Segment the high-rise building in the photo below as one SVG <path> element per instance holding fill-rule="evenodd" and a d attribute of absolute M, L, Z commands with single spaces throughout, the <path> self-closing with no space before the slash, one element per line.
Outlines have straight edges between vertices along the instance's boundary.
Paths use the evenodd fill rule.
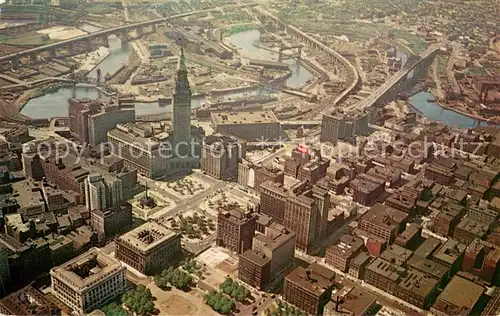
<path fill-rule="evenodd" d="M 290 193 L 286 201 L 284 221 L 284 226 L 289 230 L 296 232 L 296 248 L 307 253 L 313 249 L 326 233 L 328 215 L 328 211 L 330 207 L 330 198 L 327 191 L 318 187 L 312 187 L 306 182 L 301 182 L 290 189 Z"/>
<path fill-rule="evenodd" d="M 112 144 L 113 153 L 123 158 L 125 166 L 135 169 L 142 175 L 152 178 L 156 178 L 188 173 L 199 166 L 200 140 L 203 136 L 203 130 L 198 128 L 191 128 L 191 91 L 189 86 L 187 70 L 183 53 L 181 54 L 175 82 L 175 88 L 173 92 L 173 100 L 172 133 L 168 133 L 164 130 L 157 134 L 152 126 L 143 126 L 131 123 L 117 124 L 115 129 L 110 130 L 107 134 L 108 141 Z"/>
<path fill-rule="evenodd" d="M 104 176 L 97 173 L 89 174 L 85 181 L 85 187 L 86 203 L 88 211 L 99 210 L 106 210 L 112 206 L 116 205 L 123 200 L 123 194 L 122 181 L 119 179 L 111 175 Z"/>
<path fill-rule="evenodd" d="M 220 134 L 214 134 L 206 137 L 203 144 L 200 165 L 202 171 L 215 178 L 222 180 L 227 180 L 233 178 L 237 174 L 239 162 L 245 157 L 246 146 L 245 141 L 232 136 L 228 136 Z"/>
<path fill-rule="evenodd" d="M 118 98 L 109 100 L 70 99 L 68 108 L 70 121 L 70 131 L 81 141 L 95 146 L 106 141 L 106 136 L 108 131 L 116 127 L 116 125 L 135 121 L 135 112 L 134 105 L 122 101 Z"/>
<path fill-rule="evenodd" d="M 282 278 L 285 272 L 289 267 L 293 266 L 295 250 L 295 233 L 287 230 L 282 225 L 271 222 L 265 229 L 265 234 L 257 233 L 253 239 L 252 249 L 247 251 L 240 255 L 238 271 L 238 278 L 251 286 L 263 289 L 272 281 L 279 278 Z"/>
<path fill-rule="evenodd" d="M 369 128 L 368 125 L 370 121 L 369 113 L 363 111 L 346 114 L 342 112 L 336 112 L 324 115 L 322 121 L 320 141 L 325 142 L 330 142 L 335 144 L 339 140 L 343 140 L 358 135 L 363 135 L 369 132 Z"/>
<path fill-rule="evenodd" d="M 119 98 L 118 101 L 108 103 L 104 103 L 98 112 L 89 116 L 88 121 L 89 143 L 94 146 L 107 141 L 107 132 L 116 127 L 117 124 L 130 123 L 135 122 L 135 111 L 134 104 L 125 104 Z"/>
<path fill-rule="evenodd" d="M 131 266 L 141 272 L 147 274 L 151 274 L 159 272 L 173 262 L 181 253 L 181 239 L 180 235 L 155 222 L 146 222 L 146 223 L 127 233 L 116 239 L 116 258 Z"/>
<path fill-rule="evenodd" d="M 97 210 L 105 210 L 107 207 L 107 189 L 101 174 L 95 173 L 90 175 L 85 179 L 85 183 L 86 203 L 88 211 Z"/>
<path fill-rule="evenodd" d="M 0 296 L 3 296 L 7 294 L 10 287 L 11 282 L 10 273 L 9 263 L 8 259 L 9 255 L 7 248 L 0 246 Z"/>
<path fill-rule="evenodd" d="M 188 72 L 186 67 L 184 54 L 181 48 L 181 54 L 179 59 L 178 68 L 175 80 L 175 88 L 173 92 L 172 115 L 172 122 L 174 133 L 174 144 L 184 143 L 188 144 L 191 139 L 191 99 L 192 93 L 189 85 L 188 76 Z"/>
<path fill-rule="evenodd" d="M 256 228 L 256 214 L 249 210 L 245 210 L 238 208 L 233 208 L 229 210 L 219 210 L 217 222 L 217 233 L 216 244 L 219 246 L 224 247 L 239 254 L 243 253 L 252 248 L 252 240 L 254 236 Z"/>
<path fill-rule="evenodd" d="M 286 201 L 289 195 L 289 191 L 283 187 L 283 185 L 276 183 L 272 181 L 268 180 L 260 185 L 260 205 L 259 211 L 263 213 L 272 217 L 274 221 L 280 224 L 284 224 L 285 219 L 285 215 Z"/>
<path fill-rule="evenodd" d="M 54 268 L 50 271 L 52 283 L 53 294 L 61 301 L 68 306 L 75 312 L 79 314 L 87 314 L 102 306 L 122 293 L 126 287 L 125 272 L 126 268 L 117 260 L 97 248 L 91 248 L 90 250 L 79 256 L 59 266 Z"/>

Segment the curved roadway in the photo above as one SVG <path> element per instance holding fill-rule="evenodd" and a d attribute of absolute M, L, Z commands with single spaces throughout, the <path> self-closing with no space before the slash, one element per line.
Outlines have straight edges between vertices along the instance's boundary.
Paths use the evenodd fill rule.
<path fill-rule="evenodd" d="M 270 17 L 279 23 L 287 27 L 316 45 L 328 54 L 334 57 L 339 60 L 350 69 L 354 77 L 352 81 L 348 87 L 343 91 L 337 97 L 333 102 L 333 105 L 337 104 L 341 100 L 349 94 L 350 94 L 357 84 L 359 80 L 359 75 L 354 65 L 351 64 L 346 58 L 323 43 L 294 26 L 285 23 L 271 13 L 261 8 L 256 8 L 259 12 Z"/>

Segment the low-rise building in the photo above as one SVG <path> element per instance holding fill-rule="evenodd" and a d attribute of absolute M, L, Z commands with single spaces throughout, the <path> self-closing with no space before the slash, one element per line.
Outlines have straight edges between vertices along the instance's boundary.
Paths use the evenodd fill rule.
<path fill-rule="evenodd" d="M 53 294 L 61 301 L 78 314 L 86 314 L 102 306 L 122 293 L 126 287 L 125 272 L 126 268 L 117 260 L 96 248 L 92 248 L 87 252 L 51 270 L 51 274 Z"/>
<path fill-rule="evenodd" d="M 170 265 L 173 261 L 177 259 L 181 252 L 181 236 L 165 227 L 155 222 L 150 221 L 124 234 L 116 239 L 116 258 L 131 266 L 144 274 L 150 274 L 159 272 L 163 269 Z"/>
<path fill-rule="evenodd" d="M 250 142 L 269 142 L 271 143 L 280 141 L 281 137 L 281 127 L 279 121 L 272 111 L 257 111 L 255 112 L 217 112 L 211 114 L 211 118 L 214 129 L 215 132 L 235 136 Z"/>
<path fill-rule="evenodd" d="M 349 275 L 357 279 L 362 280 L 364 279 L 365 271 L 366 266 L 370 263 L 371 257 L 365 252 L 360 252 L 357 256 L 352 259 L 351 262 L 349 269 Z"/>
<path fill-rule="evenodd" d="M 472 315 L 479 315 L 480 311 L 478 302 L 483 294 L 485 290 L 483 287 L 473 282 L 458 276 L 454 276 L 453 278 L 438 297 L 434 305 L 432 306 L 431 311 L 434 315 L 441 316 Z"/>
<path fill-rule="evenodd" d="M 364 244 L 363 240 L 357 237 L 349 235 L 343 235 L 340 239 L 339 243 L 332 245 L 326 249 L 325 263 L 333 266 L 343 272 L 349 272 L 350 261 L 364 248 Z"/>
<path fill-rule="evenodd" d="M 300 266 L 285 276 L 284 295 L 284 299 L 310 315 L 322 315 L 325 305 L 329 302 L 334 285 L 335 273 L 328 269 L 315 263 L 313 263 L 307 268 Z"/>
<path fill-rule="evenodd" d="M 61 309 L 46 298 L 44 294 L 40 292 L 30 285 L 6 296 L 0 300 L 0 313 L 3 315 L 23 315 L 46 316 L 57 316 L 61 315 Z"/>
<path fill-rule="evenodd" d="M 326 305 L 324 311 L 323 316 L 366 316 L 371 314 L 377 305 L 377 297 L 356 287 L 344 287 L 336 293 Z"/>

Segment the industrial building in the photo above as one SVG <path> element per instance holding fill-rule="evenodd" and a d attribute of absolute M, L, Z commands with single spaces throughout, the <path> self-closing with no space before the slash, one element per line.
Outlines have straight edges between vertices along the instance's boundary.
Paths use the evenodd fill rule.
<path fill-rule="evenodd" d="M 141 272 L 148 275 L 159 272 L 174 262 L 179 256 L 181 252 L 181 236 L 161 225 L 150 221 L 124 234 L 116 239 L 116 258 L 120 260 Z"/>
<path fill-rule="evenodd" d="M 404 230 L 408 216 L 409 215 L 396 209 L 377 203 L 366 213 L 360 218 L 358 228 L 383 239 L 387 244 L 391 244 L 402 231 Z"/>

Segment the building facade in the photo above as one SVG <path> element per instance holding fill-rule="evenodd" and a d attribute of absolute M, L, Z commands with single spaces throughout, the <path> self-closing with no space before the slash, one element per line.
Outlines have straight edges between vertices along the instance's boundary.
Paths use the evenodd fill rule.
<path fill-rule="evenodd" d="M 165 268 L 178 258 L 181 253 L 181 236 L 175 233 L 163 226 L 154 222 L 147 222 L 133 230 L 126 233 L 116 239 L 116 258 L 122 261 L 143 273 L 148 275 L 159 272 Z"/>
<path fill-rule="evenodd" d="M 200 166 L 202 171 L 215 178 L 221 180 L 228 180 L 233 178 L 237 175 L 238 169 L 238 165 L 245 156 L 246 146 L 245 142 L 235 137 L 220 135 L 211 135 L 206 137 L 202 146 L 202 154 L 200 160 Z"/>
<path fill-rule="evenodd" d="M 334 283 L 335 273 L 330 270 L 315 263 L 306 268 L 300 266 L 285 276 L 284 293 L 283 297 L 286 301 L 298 307 L 309 315 L 323 315 L 323 309 L 330 299 Z"/>
<path fill-rule="evenodd" d="M 102 306 L 119 295 L 122 294 L 126 287 L 125 272 L 126 268 L 117 260 L 96 248 L 93 248 L 85 253 L 51 270 L 51 276 L 53 293 L 57 298 L 74 311 L 80 314 L 87 314 Z"/>
<path fill-rule="evenodd" d="M 252 243 L 256 228 L 256 215 L 250 210 L 243 210 L 238 208 L 234 208 L 229 210 L 219 210 L 217 221 L 217 232 L 216 243 L 217 245 L 228 249 L 238 254 L 241 254 L 252 248 Z"/>

